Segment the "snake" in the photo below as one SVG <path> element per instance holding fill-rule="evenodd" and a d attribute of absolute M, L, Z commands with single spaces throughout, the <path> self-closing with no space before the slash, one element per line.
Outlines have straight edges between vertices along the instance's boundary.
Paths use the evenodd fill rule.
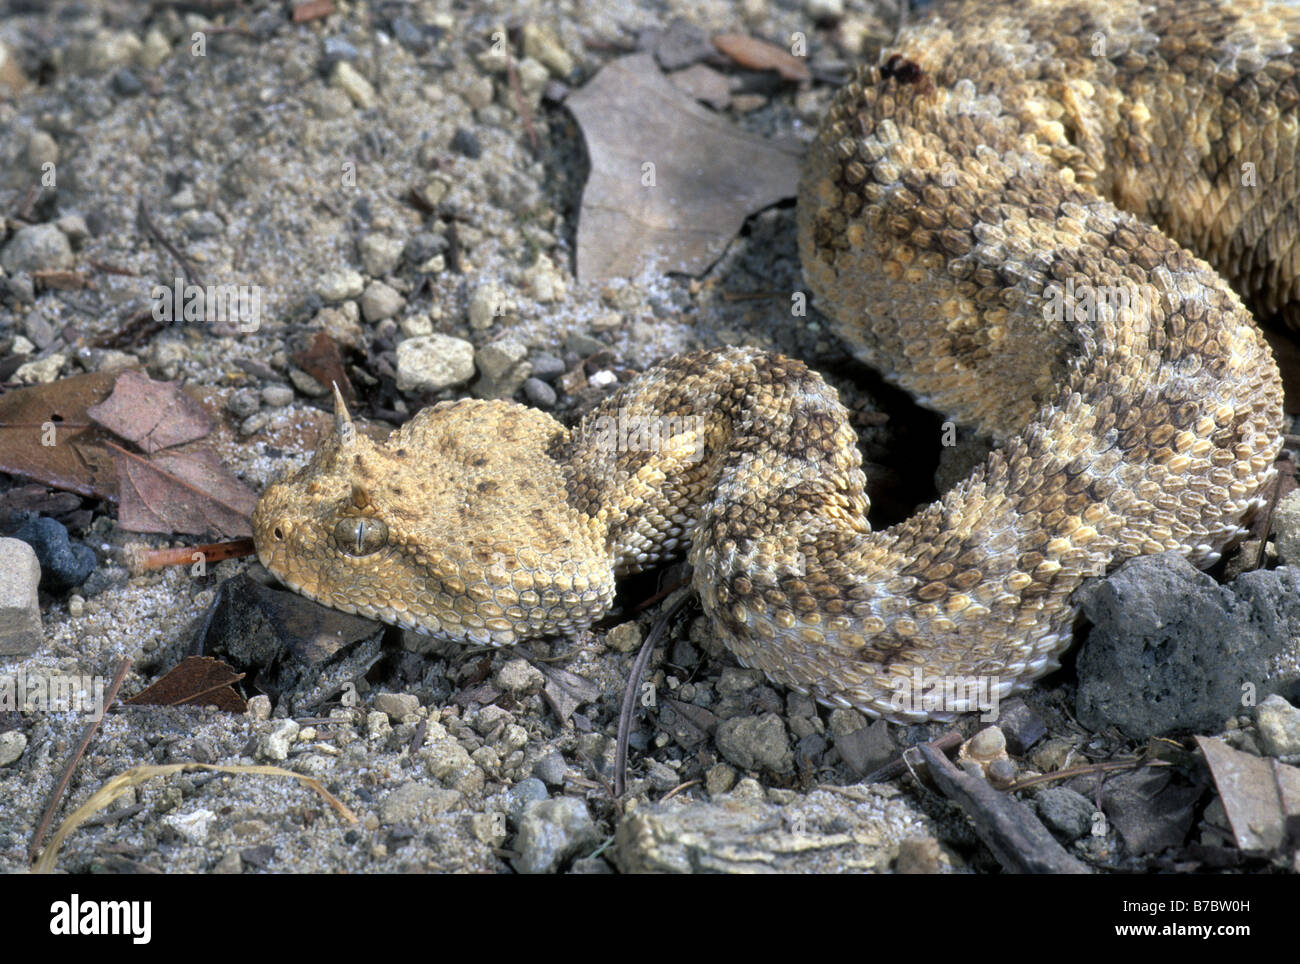
<path fill-rule="evenodd" d="M 618 579 L 685 555 L 707 624 L 740 663 L 820 702 L 899 722 L 945 719 L 977 708 L 969 692 L 954 685 L 942 706 L 904 699 L 917 680 L 984 680 L 1003 698 L 1059 667 L 1079 619 L 1074 590 L 1130 558 L 1173 550 L 1206 568 L 1243 534 L 1270 494 L 1285 428 L 1280 373 L 1255 317 L 1300 321 L 1298 8 L 1254 0 L 976 0 L 928 7 L 836 93 L 805 156 L 795 214 L 798 254 L 817 307 L 852 354 L 924 405 L 995 440 L 986 461 L 941 497 L 890 528 L 872 529 L 858 440 L 834 388 L 800 361 L 753 348 L 719 347 L 668 357 L 623 384 L 571 429 L 543 411 L 508 400 L 459 399 L 425 408 L 381 443 L 358 431 L 336 391 L 334 429 L 303 468 L 267 486 L 252 517 L 259 561 L 286 586 L 323 604 L 445 639 L 496 646 L 581 631 L 611 611 Z"/>

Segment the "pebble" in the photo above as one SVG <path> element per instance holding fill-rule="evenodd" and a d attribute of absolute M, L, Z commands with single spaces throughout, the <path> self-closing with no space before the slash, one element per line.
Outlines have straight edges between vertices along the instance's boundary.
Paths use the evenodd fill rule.
<path fill-rule="evenodd" d="M 1090 832 L 1096 808 L 1092 802 L 1077 792 L 1065 787 L 1048 787 L 1037 794 L 1034 803 L 1039 817 L 1047 828 L 1068 842 L 1082 838 Z"/>
<path fill-rule="evenodd" d="M 139 94 L 143 89 L 143 83 L 132 69 L 128 67 L 122 67 L 115 72 L 111 80 L 111 86 L 115 93 L 121 96 L 133 96 Z"/>
<path fill-rule="evenodd" d="M 718 727 L 716 741 L 719 751 L 728 761 L 745 770 L 766 770 L 776 774 L 793 774 L 793 752 L 784 723 L 776 713 L 768 713 L 760 716 L 742 716 L 723 721 Z"/>
<path fill-rule="evenodd" d="M 505 314 L 511 306 L 507 303 L 505 296 L 499 287 L 494 282 L 485 282 L 476 288 L 470 298 L 468 312 L 470 327 L 476 329 L 490 328 L 498 317 Z"/>
<path fill-rule="evenodd" d="M 40 350 L 50 346 L 58 336 L 53 326 L 40 311 L 34 310 L 26 313 L 23 319 L 22 326 L 26 335 Z"/>
<path fill-rule="evenodd" d="M 376 102 L 376 94 L 372 85 L 345 60 L 339 60 L 333 68 L 330 83 L 349 97 L 357 108 L 365 110 L 375 107 Z"/>
<path fill-rule="evenodd" d="M 609 346 L 605 343 L 582 332 L 571 332 L 567 337 L 565 343 L 566 350 L 570 351 L 583 358 L 608 350 Z"/>
<path fill-rule="evenodd" d="M 28 742 L 27 737 L 21 732 L 14 730 L 0 734 L 0 767 L 11 765 L 21 757 L 27 746 Z"/>
<path fill-rule="evenodd" d="M 48 270 L 71 270 L 75 263 L 70 243 L 67 236 L 53 223 L 28 225 L 19 229 L 0 252 L 0 265 L 10 274 Z"/>
<path fill-rule="evenodd" d="M 271 699 L 264 694 L 257 694 L 248 699 L 246 713 L 253 721 L 265 721 L 270 719 L 272 708 Z"/>
<path fill-rule="evenodd" d="M 414 266 L 423 265 L 437 255 L 446 251 L 449 246 L 449 242 L 443 235 L 429 232 L 422 232 L 414 235 L 407 240 L 403 250 L 403 255 L 407 262 Z"/>
<path fill-rule="evenodd" d="M 843 0 L 806 0 L 805 8 L 810 19 L 817 23 L 824 23 L 837 21 L 844 16 L 845 10 Z"/>
<path fill-rule="evenodd" d="M 511 398 L 520 389 L 531 373 L 531 366 L 527 359 L 527 348 L 521 343 L 513 339 L 501 339 L 479 349 L 474 357 L 480 377 L 473 387 L 474 393 L 483 398 Z"/>
<path fill-rule="evenodd" d="M 226 407 L 235 417 L 244 418 L 258 411 L 261 405 L 261 398 L 258 392 L 251 389 L 242 389 L 237 391 L 227 400 Z"/>
<path fill-rule="evenodd" d="M 409 781 L 391 791 L 380 806 L 379 815 L 380 822 L 386 826 L 401 824 L 416 824 L 425 822 L 431 817 L 455 808 L 462 801 L 462 794 L 456 791 Z"/>
<path fill-rule="evenodd" d="M 289 747 L 297 737 L 300 728 L 298 723 L 291 719 L 284 719 L 273 724 L 269 731 L 264 733 L 259 737 L 257 751 L 259 758 L 275 761 L 283 761 L 287 759 Z"/>
<path fill-rule="evenodd" d="M 20 366 L 13 374 L 12 380 L 21 384 L 49 384 L 57 379 L 67 359 L 65 353 L 55 352 L 43 358 L 28 362 Z"/>
<path fill-rule="evenodd" d="M 475 373 L 473 345 L 469 341 L 437 333 L 405 339 L 397 345 L 397 388 L 401 391 L 436 391 L 469 381 Z"/>
<path fill-rule="evenodd" d="M 1256 724 L 1260 735 L 1261 748 L 1266 755 L 1274 757 L 1287 757 L 1300 753 L 1300 710 L 1279 695 L 1274 694 L 1265 699 L 1256 709 Z"/>
<path fill-rule="evenodd" d="M 295 367 L 290 367 L 287 372 L 290 380 L 298 391 L 310 397 L 319 397 L 330 393 L 331 389 L 320 382 L 304 371 Z"/>
<path fill-rule="evenodd" d="M 139 56 L 139 63 L 146 70 L 153 71 L 173 55 L 170 42 L 162 31 L 156 27 L 151 27 L 144 37 L 143 48 Z"/>
<path fill-rule="evenodd" d="M 563 298 L 566 292 L 564 281 L 550 258 L 544 254 L 538 254 L 534 264 L 524 273 L 524 280 L 531 290 L 535 300 L 542 304 L 550 303 Z"/>
<path fill-rule="evenodd" d="M 68 597 L 67 604 L 69 615 L 74 618 L 78 618 L 85 614 L 85 599 L 81 596 L 77 594 L 73 594 Z"/>
<path fill-rule="evenodd" d="M 428 335 L 433 333 L 433 324 L 429 316 L 425 314 L 417 314 L 404 317 L 399 323 L 399 328 L 406 338 Z"/>
<path fill-rule="evenodd" d="M 92 235 L 84 218 L 80 214 L 70 213 L 60 217 L 54 222 L 56 226 L 67 238 L 74 248 L 80 245 Z"/>
<path fill-rule="evenodd" d="M 60 593 L 81 585 L 96 567 L 97 558 L 93 550 L 84 544 L 70 539 L 66 527 L 54 519 L 46 517 L 28 518 L 13 535 L 31 546 L 40 565 L 42 588 L 49 592 Z"/>
<path fill-rule="evenodd" d="M 208 839 L 211 827 L 217 816 L 213 811 L 206 809 L 198 809 L 188 814 L 168 814 L 162 817 L 162 822 L 176 831 L 191 843 L 200 844 L 205 843 Z"/>
<path fill-rule="evenodd" d="M 383 712 L 393 719 L 401 720 L 406 716 L 416 714 L 420 707 L 419 699 L 415 695 L 403 693 L 380 693 L 375 697 L 374 702 L 375 709 Z"/>
<path fill-rule="evenodd" d="M 529 804 L 548 799 L 549 794 L 546 786 L 541 779 L 534 777 L 529 777 L 518 782 L 506 792 L 505 797 L 508 818 L 511 824 L 517 826 Z"/>
<path fill-rule="evenodd" d="M 334 303 L 360 297 L 365 288 L 365 282 L 361 273 L 353 269 L 343 269 L 329 273 L 320 279 L 316 287 L 316 292 L 325 302 Z"/>
<path fill-rule="evenodd" d="M 531 357 L 533 376 L 547 382 L 552 381 L 567 371 L 567 367 L 562 359 L 548 353 L 539 353 Z"/>
<path fill-rule="evenodd" d="M 498 669 L 494 677 L 494 683 L 500 689 L 517 697 L 540 690 L 546 681 L 543 674 L 529 662 L 521 658 L 516 658 L 507 661 Z"/>
<path fill-rule="evenodd" d="M 392 287 L 381 281 L 373 281 L 365 290 L 361 297 L 360 305 L 362 314 L 367 322 L 373 323 L 396 315 L 406 303 L 404 297 Z"/>
<path fill-rule="evenodd" d="M 537 377 L 528 377 L 523 384 L 524 393 L 528 401 L 539 408 L 548 409 L 553 407 L 557 401 L 557 394 L 554 388 Z"/>
<path fill-rule="evenodd" d="M 533 775 L 549 786 L 560 787 L 564 784 L 569 768 L 562 754 L 557 750 L 552 750 L 534 763 L 533 770 Z"/>
<path fill-rule="evenodd" d="M 356 300 L 348 299 L 336 305 L 322 308 L 313 318 L 313 324 L 325 330 L 341 349 L 361 350 L 364 339 L 364 333 L 360 324 L 361 311 Z"/>
<path fill-rule="evenodd" d="M 563 80 L 572 75 L 575 69 L 575 63 L 572 57 L 567 51 L 552 28 L 548 24 L 528 23 L 523 28 L 523 51 L 526 57 L 534 59 L 544 66 L 558 79 Z"/>
<path fill-rule="evenodd" d="M 717 763 L 706 772 L 705 785 L 706 790 L 712 798 L 728 792 L 734 787 L 737 777 L 737 773 L 733 767 L 724 763 Z"/>
<path fill-rule="evenodd" d="M 391 274 L 400 263 L 405 245 L 401 240 L 382 233 L 371 233 L 362 238 L 359 245 L 359 252 L 365 272 L 373 278 L 378 278 Z"/>
<path fill-rule="evenodd" d="M 41 172 L 44 165 L 49 164 L 57 164 L 59 159 L 59 149 L 56 141 L 50 134 L 38 129 L 31 132 L 27 140 L 25 154 L 28 168 L 34 172 Z"/>
<path fill-rule="evenodd" d="M 477 136 L 472 131 L 458 126 L 450 142 L 450 149 L 470 159 L 477 159 L 481 156 L 483 151 L 481 143 Z"/>
<path fill-rule="evenodd" d="M 596 845 L 601 838 L 583 800 L 571 797 L 561 797 L 536 802 L 527 806 L 520 819 L 514 847 L 519 856 L 511 862 L 520 873 L 532 874 L 553 873 L 559 871 L 565 861 Z"/>
<path fill-rule="evenodd" d="M 288 386 L 280 384 L 264 386 L 260 392 L 262 400 L 268 407 L 279 408 L 287 406 L 293 401 L 294 395 L 293 389 Z"/>
<path fill-rule="evenodd" d="M 900 842 L 895 867 L 895 872 L 902 875 L 935 874 L 942 872 L 943 862 L 942 849 L 938 841 L 932 837 L 910 838 Z"/>
<path fill-rule="evenodd" d="M 366 729 L 368 738 L 372 740 L 384 739 L 391 733 L 392 729 L 388 714 L 380 710 L 373 710 L 366 715 Z"/>

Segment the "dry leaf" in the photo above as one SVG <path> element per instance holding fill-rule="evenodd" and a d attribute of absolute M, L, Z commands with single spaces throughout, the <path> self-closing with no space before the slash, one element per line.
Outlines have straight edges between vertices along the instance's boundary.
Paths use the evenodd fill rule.
<path fill-rule="evenodd" d="M 1300 824 L 1300 769 L 1234 749 L 1221 739 L 1197 736 L 1196 740 L 1208 764 L 1238 847 L 1248 853 L 1270 854 L 1278 852 L 1287 843 L 1289 823 L 1293 828 Z"/>
<path fill-rule="evenodd" d="M 811 74 L 804 59 L 795 56 L 783 48 L 747 35 L 735 34 L 721 34 L 713 37 L 713 43 L 715 47 L 742 67 L 753 70 L 776 70 L 784 79 L 794 82 L 804 82 L 810 80 Z"/>
<path fill-rule="evenodd" d="M 796 193 L 801 152 L 746 133 L 688 98 L 661 74 L 650 54 L 636 54 L 608 64 L 583 88 L 565 101 L 583 129 L 591 161 L 591 174 L 584 191 L 578 233 L 577 272 L 582 282 L 637 275 L 649 264 L 667 272 L 702 273 L 719 257 L 749 215 Z"/>
<path fill-rule="evenodd" d="M 124 529 L 137 532 L 203 534 L 211 532 L 224 539 L 251 536 L 251 514 L 257 500 L 256 494 L 231 474 L 214 452 L 205 448 L 157 453 L 147 458 L 108 443 L 116 455 L 119 473 L 119 522 Z"/>
<path fill-rule="evenodd" d="M 293 357 L 293 362 L 318 382 L 327 387 L 334 383 L 344 395 L 345 401 L 350 408 L 355 406 L 356 399 L 355 392 L 347 375 L 336 343 L 325 331 L 317 331 L 310 346 L 305 350 L 296 353 Z"/>
<path fill-rule="evenodd" d="M 129 370 L 119 376 L 110 397 L 102 403 L 90 407 L 87 411 L 90 418 L 119 436 L 136 444 L 148 453 L 175 446 L 206 436 L 213 428 L 212 420 L 202 406 L 187 394 L 174 382 L 157 382 L 140 372 Z"/>
<path fill-rule="evenodd" d="M 29 478 L 57 488 L 96 498 L 115 499 L 117 494 L 117 473 L 110 455 L 100 444 L 110 436 L 91 422 L 87 409 L 109 397 L 117 372 L 98 372 L 7 392 L 0 396 L 0 471 Z"/>
<path fill-rule="evenodd" d="M 126 704 L 171 706 L 184 705 L 215 706 L 228 712 L 243 713 L 247 708 L 247 703 L 231 685 L 244 678 L 245 674 L 236 672 L 221 660 L 203 656 L 190 656 L 136 695 L 124 701 Z"/>

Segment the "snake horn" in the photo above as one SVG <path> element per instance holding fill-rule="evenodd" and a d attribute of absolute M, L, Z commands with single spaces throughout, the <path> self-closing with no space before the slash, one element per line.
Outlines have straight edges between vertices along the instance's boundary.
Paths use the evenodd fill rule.
<path fill-rule="evenodd" d="M 355 437 L 355 429 L 343 396 L 336 382 L 332 382 L 334 398 L 335 424 L 335 431 L 340 445 L 349 445 Z"/>

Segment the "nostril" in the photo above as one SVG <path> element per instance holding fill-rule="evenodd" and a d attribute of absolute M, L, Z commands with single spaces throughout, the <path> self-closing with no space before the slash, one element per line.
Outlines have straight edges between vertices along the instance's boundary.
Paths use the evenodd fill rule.
<path fill-rule="evenodd" d="M 278 541 L 283 541 L 284 537 L 283 530 L 278 526 L 273 529 L 273 534 L 274 538 Z"/>

